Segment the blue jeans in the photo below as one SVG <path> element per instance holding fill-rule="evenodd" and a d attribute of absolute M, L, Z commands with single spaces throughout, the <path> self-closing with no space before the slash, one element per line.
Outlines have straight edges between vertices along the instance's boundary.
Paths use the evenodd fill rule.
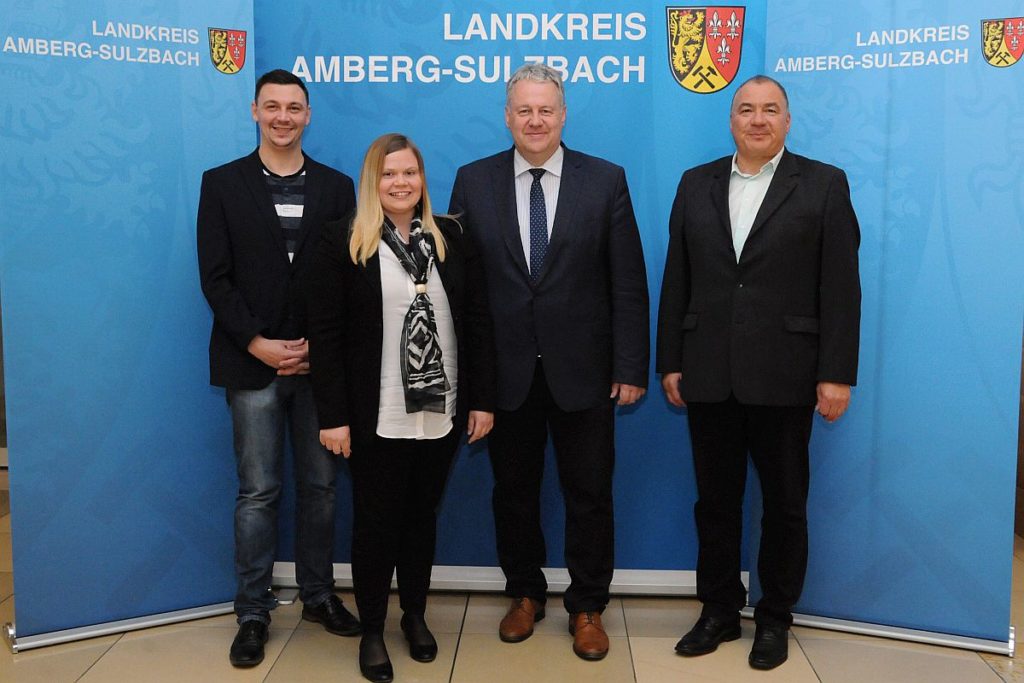
<path fill-rule="evenodd" d="M 282 468 L 286 425 L 291 437 L 296 485 L 296 575 L 302 601 L 311 606 L 326 600 L 333 590 L 333 548 L 335 513 L 335 487 L 338 459 L 321 445 L 311 386 L 308 376 L 276 377 L 269 386 L 260 390 L 228 390 L 227 397 L 232 415 L 239 487 L 235 511 L 235 567 L 238 585 L 234 606 L 239 623 L 250 620 L 270 622 L 269 611 L 276 606 L 276 599 L 270 589 L 277 544 L 277 515 L 282 485 Z"/>

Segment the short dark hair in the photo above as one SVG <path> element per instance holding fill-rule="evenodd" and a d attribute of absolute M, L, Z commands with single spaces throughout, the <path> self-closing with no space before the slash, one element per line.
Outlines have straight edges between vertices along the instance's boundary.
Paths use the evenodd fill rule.
<path fill-rule="evenodd" d="M 740 85 L 736 90 L 733 97 L 733 102 L 731 108 L 735 106 L 736 95 L 745 85 L 752 83 L 769 83 L 775 85 L 780 91 L 783 97 L 787 110 L 789 109 L 789 102 L 788 95 L 782 84 L 773 78 L 763 74 L 759 74 L 749 78 Z"/>
<path fill-rule="evenodd" d="M 309 102 L 309 96 L 307 88 L 303 80 L 287 70 L 281 69 L 274 69 L 263 74 L 256 82 L 255 88 L 254 101 L 258 101 L 259 94 L 263 86 L 267 84 L 288 85 L 296 85 L 304 92 L 307 105 Z"/>

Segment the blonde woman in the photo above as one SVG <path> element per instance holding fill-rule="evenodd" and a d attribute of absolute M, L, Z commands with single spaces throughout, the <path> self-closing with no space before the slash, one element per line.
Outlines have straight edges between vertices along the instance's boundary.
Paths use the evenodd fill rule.
<path fill-rule="evenodd" d="M 364 677 L 372 681 L 392 681 L 393 671 L 383 638 L 389 588 L 395 569 L 403 614 L 401 623 L 412 659 L 428 662 L 436 658 L 437 644 L 423 619 L 435 545 L 436 510 L 462 431 L 471 443 L 485 436 L 492 428 L 495 382 L 493 334 L 481 265 L 470 241 L 453 218 L 432 215 L 420 150 L 402 134 L 387 134 L 374 141 L 366 153 L 360 176 L 357 211 L 351 220 L 326 225 L 310 278 L 310 365 L 323 445 L 348 459 L 352 476 L 354 509 L 352 563 L 355 597 L 363 627 L 358 664 Z"/>

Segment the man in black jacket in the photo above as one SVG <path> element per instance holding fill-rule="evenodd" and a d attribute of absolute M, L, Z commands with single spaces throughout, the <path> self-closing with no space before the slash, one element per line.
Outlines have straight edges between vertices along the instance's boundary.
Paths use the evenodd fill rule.
<path fill-rule="evenodd" d="M 277 604 L 270 587 L 277 542 L 277 513 L 280 496 L 285 431 L 291 435 L 296 485 L 296 575 L 303 604 L 302 618 L 322 623 L 330 633 L 357 636 L 360 625 L 333 592 L 333 547 L 337 458 L 321 446 L 310 382 L 302 281 L 325 222 L 343 217 L 355 207 L 352 179 L 302 154 L 301 137 L 311 117 L 305 83 L 285 70 L 273 70 L 258 79 L 251 113 L 260 130 L 260 146 L 251 154 L 204 173 L 197 222 L 197 241 L 201 286 L 214 314 L 210 350 L 211 385 L 225 387 L 232 416 L 239 485 L 235 514 L 235 567 L 239 584 L 234 605 L 240 627 L 230 649 L 230 663 L 240 667 L 256 666 L 263 658 L 271 611 Z"/>
<path fill-rule="evenodd" d="M 754 668 L 771 669 L 786 660 L 792 608 L 801 594 L 807 559 L 806 504 L 809 480 L 808 446 L 814 408 L 830 423 L 845 413 L 857 372 L 860 302 L 858 263 L 859 230 L 845 174 L 839 169 L 789 152 L 783 145 L 791 123 L 787 97 L 780 83 L 758 75 L 736 90 L 729 119 L 737 153 L 683 173 L 671 212 L 669 245 L 659 311 L 657 367 L 667 399 L 677 407 L 687 406 L 699 498 L 695 510 L 699 542 L 697 593 L 704 606 L 700 620 L 675 646 L 679 655 L 703 655 L 740 636 L 739 611 L 747 601 L 740 577 L 741 510 L 749 451 L 761 483 L 764 510 L 757 570 L 763 594 L 755 609 L 756 633 L 748 663 Z"/>

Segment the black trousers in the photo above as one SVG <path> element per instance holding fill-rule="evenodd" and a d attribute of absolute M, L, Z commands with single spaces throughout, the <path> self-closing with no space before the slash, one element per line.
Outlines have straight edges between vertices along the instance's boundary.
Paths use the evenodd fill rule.
<path fill-rule="evenodd" d="M 443 438 L 426 440 L 374 438 L 365 445 L 356 445 L 349 461 L 353 484 L 353 528 L 352 567 L 355 598 L 364 631 L 382 631 L 386 617 L 388 596 L 392 577 L 396 570 L 401 608 L 406 613 L 423 616 L 425 610 L 436 543 L 436 511 L 441 498 L 458 441 L 458 433 L 454 429 Z"/>
<path fill-rule="evenodd" d="M 611 400 L 593 409 L 571 412 L 562 411 L 553 401 L 539 359 L 532 385 L 525 403 L 514 411 L 497 411 L 494 428 L 489 437 L 489 451 L 495 478 L 493 502 L 499 563 L 506 577 L 506 594 L 515 597 L 529 597 L 544 603 L 547 584 L 541 568 L 546 563 L 546 548 L 541 526 L 540 497 L 546 443 L 549 429 L 554 443 L 558 472 L 566 507 L 565 536 L 565 562 L 572 581 L 563 599 L 568 612 L 602 611 L 607 603 L 614 564 L 614 526 L 612 492 L 612 478 L 614 466 L 614 414 Z"/>
<path fill-rule="evenodd" d="M 785 407 L 743 405 L 732 396 L 720 403 L 688 403 L 688 413 L 699 499 L 694 508 L 699 540 L 697 571 L 697 591 L 705 616 L 732 618 L 746 603 L 746 592 L 740 580 L 740 551 L 742 531 L 742 506 L 749 451 L 760 481 L 763 499 L 762 527 L 757 568 L 763 594 L 755 609 L 756 623 L 789 627 L 792 622 L 791 609 L 801 595 L 806 569 L 808 548 L 806 506 L 809 482 L 808 444 L 811 432 L 813 406 Z"/>

